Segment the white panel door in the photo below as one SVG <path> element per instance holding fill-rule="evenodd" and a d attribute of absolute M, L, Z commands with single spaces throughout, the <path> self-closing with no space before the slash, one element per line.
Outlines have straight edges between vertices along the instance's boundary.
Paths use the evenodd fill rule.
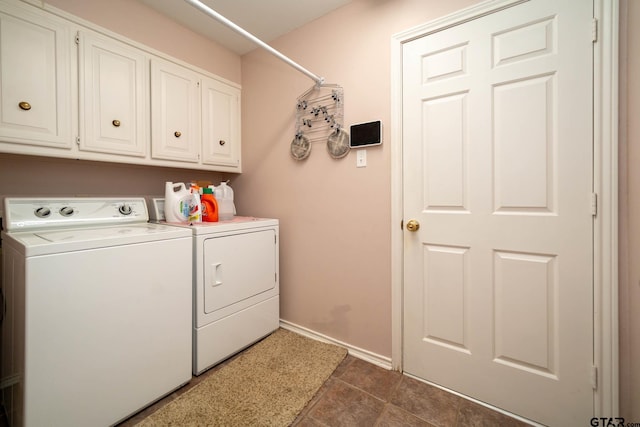
<path fill-rule="evenodd" d="M 593 341 L 592 194 L 592 3 L 584 0 L 532 0 L 404 44 L 403 51 L 403 156 L 404 220 L 416 219 L 421 226 L 415 233 L 405 229 L 404 305 L 404 368 L 406 372 L 538 422 L 553 425 L 587 425 L 593 415 L 592 360 Z"/>

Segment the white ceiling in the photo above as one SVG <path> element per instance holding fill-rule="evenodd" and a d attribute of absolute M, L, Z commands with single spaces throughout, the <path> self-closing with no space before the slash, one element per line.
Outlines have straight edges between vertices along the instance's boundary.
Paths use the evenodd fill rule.
<path fill-rule="evenodd" d="M 200 0 L 206 5 L 245 30 L 267 43 L 348 3 L 353 0 Z M 240 55 L 247 53 L 258 46 L 254 43 L 205 14 L 183 0 L 137 0 L 143 3 L 198 33 L 215 41 Z"/>

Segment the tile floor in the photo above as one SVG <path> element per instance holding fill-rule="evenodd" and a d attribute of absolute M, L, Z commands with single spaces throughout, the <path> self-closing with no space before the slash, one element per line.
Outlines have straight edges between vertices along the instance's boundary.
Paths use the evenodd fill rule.
<path fill-rule="evenodd" d="M 480 426 L 492 427 L 501 426 L 526 426 L 527 424 L 467 400 L 401 374 L 395 371 L 390 371 L 352 356 L 347 356 L 293 423 L 291 427 L 331 427 L 350 426 L 376 427 L 414 426 L 419 427 L 442 426 L 463 426 L 467 427 Z M 187 385 L 129 419 L 118 425 L 118 427 L 131 427 L 195 385 L 217 369 L 213 369 L 195 378 Z"/>
<path fill-rule="evenodd" d="M 294 427 L 385 426 L 414 426 L 418 427 L 439 426 L 527 426 L 525 423 L 404 375 L 395 371 L 390 371 L 348 355 L 345 359 L 293 423 Z"/>

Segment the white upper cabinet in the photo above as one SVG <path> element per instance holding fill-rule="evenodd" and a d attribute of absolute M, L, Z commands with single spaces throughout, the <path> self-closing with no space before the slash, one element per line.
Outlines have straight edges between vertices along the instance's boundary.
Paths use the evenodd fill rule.
<path fill-rule="evenodd" d="M 203 78 L 202 83 L 202 135 L 203 143 L 202 147 L 203 163 L 209 165 L 216 165 L 234 167 L 240 173 L 240 89 L 210 78 Z"/>
<path fill-rule="evenodd" d="M 75 135 L 72 131 L 72 92 L 71 51 L 73 44 L 73 37 L 65 21 L 44 14 L 37 10 L 29 10 L 14 4 L 0 2 L 0 144 L 4 151 L 15 152 L 22 150 L 27 151 L 39 146 L 69 149 L 73 143 Z"/>
<path fill-rule="evenodd" d="M 148 143 L 148 60 L 140 50 L 118 41 L 92 32 L 79 32 L 80 96 L 80 150 L 91 151 L 132 156 L 145 156 Z"/>
<path fill-rule="evenodd" d="M 241 172 L 240 109 L 240 87 L 203 70 L 50 6 L 16 0 L 0 0 L 0 153 L 9 153 L 227 172 Z"/>
<path fill-rule="evenodd" d="M 186 162 L 198 162 L 200 157 L 200 143 L 201 139 L 200 124 L 200 98 L 199 75 L 189 69 L 159 58 L 152 58 L 151 63 L 151 112 L 152 134 L 152 158 L 157 159 L 174 160 Z"/>

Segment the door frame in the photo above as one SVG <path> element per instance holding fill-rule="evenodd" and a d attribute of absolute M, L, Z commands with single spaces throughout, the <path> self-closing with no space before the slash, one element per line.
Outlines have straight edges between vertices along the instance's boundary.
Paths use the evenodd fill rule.
<path fill-rule="evenodd" d="M 594 46 L 594 112 L 593 135 L 594 139 L 593 190 L 597 195 L 597 213 L 594 218 L 594 298 L 593 319 L 594 341 L 594 364 L 597 368 L 593 381 L 597 385 L 594 395 L 594 416 L 617 417 L 619 412 L 618 345 L 618 69 L 619 5 L 617 1 L 605 0 L 594 0 L 594 34 L 598 35 Z M 403 297 L 404 233 L 401 226 L 403 220 L 402 113 L 402 44 L 530 0 L 488 0 L 394 35 L 391 41 L 391 155 L 391 245 L 392 315 L 392 368 L 402 371 L 403 347 Z"/>

